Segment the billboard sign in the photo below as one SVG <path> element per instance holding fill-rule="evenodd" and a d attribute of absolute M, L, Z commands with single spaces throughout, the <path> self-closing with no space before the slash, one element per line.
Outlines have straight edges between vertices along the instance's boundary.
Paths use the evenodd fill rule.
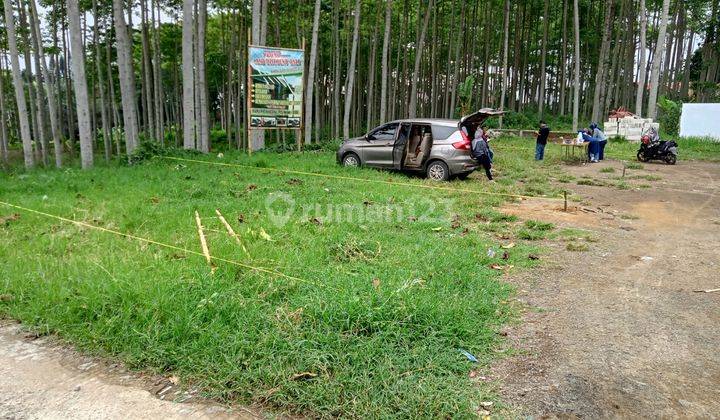
<path fill-rule="evenodd" d="M 287 128 L 300 129 L 302 118 L 304 62 L 304 50 L 249 46 L 249 52 L 248 70 L 250 89 L 249 102 L 248 106 L 249 112 L 249 129 L 270 129 Z"/>

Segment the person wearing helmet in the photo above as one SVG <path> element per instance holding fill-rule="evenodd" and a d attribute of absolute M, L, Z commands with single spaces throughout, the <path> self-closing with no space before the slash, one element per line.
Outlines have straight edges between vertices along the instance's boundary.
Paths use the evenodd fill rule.
<path fill-rule="evenodd" d="M 597 160 L 600 161 L 604 160 L 604 150 L 607 143 L 607 137 L 603 131 L 599 127 L 597 123 L 593 122 L 590 126 L 591 133 L 593 138 L 597 139 L 598 143 L 598 147 Z"/>

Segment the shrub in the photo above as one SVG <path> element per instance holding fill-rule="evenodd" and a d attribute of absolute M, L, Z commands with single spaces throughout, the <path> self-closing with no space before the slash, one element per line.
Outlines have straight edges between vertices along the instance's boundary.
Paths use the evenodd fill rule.
<path fill-rule="evenodd" d="M 658 102 L 658 107 L 660 111 L 659 121 L 661 125 L 661 129 L 666 133 L 670 135 L 677 135 L 679 132 L 679 127 L 682 104 L 671 100 L 664 96 L 661 96 Z"/>

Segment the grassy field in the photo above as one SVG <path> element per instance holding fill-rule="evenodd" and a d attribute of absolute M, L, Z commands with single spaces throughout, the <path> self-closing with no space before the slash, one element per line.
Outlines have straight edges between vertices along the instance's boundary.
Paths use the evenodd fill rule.
<path fill-rule="evenodd" d="M 553 226 L 504 215 L 497 207 L 513 198 L 502 194 L 560 196 L 550 181 L 564 181 L 558 152 L 549 151 L 546 163 L 532 162 L 532 141 L 505 138 L 495 147 L 498 182 L 491 184 L 477 174 L 470 179 L 441 185 L 444 189 L 422 188 L 439 184 L 401 174 L 336 166 L 332 152 L 208 156 L 176 155 L 187 158 L 246 166 L 220 166 L 155 158 L 134 166 L 101 166 L 87 172 L 75 168 L 26 171 L 19 169 L 0 174 L 0 200 L 194 251 L 200 250 L 194 218 L 195 210 L 202 216 L 212 256 L 284 273 L 291 278 L 217 261 L 214 275 L 202 257 L 177 250 L 149 244 L 0 205 L 0 315 L 17 319 L 43 334 L 55 333 L 87 351 L 118 358 L 133 367 L 175 375 L 219 400 L 259 405 L 274 411 L 321 417 L 474 417 L 480 402 L 497 399 L 492 386 L 469 377 L 470 370 L 483 370 L 491 360 L 509 351 L 496 332 L 515 317 L 512 288 L 502 281 L 503 272 L 534 266 L 529 254 L 542 253 L 535 241 L 551 234 Z M 248 247 L 247 254 L 228 236 L 214 211 L 220 209 Z M 338 179 L 275 171 L 271 167 L 358 179 Z M 479 359 L 478 365 L 469 361 L 458 349 L 465 349 Z M 503 261 L 501 246 L 516 243 Z"/>
<path fill-rule="evenodd" d="M 200 250 L 194 218 L 195 209 L 204 219 L 211 255 L 296 276 L 292 279 L 218 262 L 213 276 L 202 257 L 97 231 L 0 205 L 0 260 L 0 314 L 19 320 L 43 333 L 55 333 L 86 350 L 121 359 L 133 367 L 171 373 L 222 400 L 258 404 L 276 411 L 323 417 L 402 417 L 473 416 L 479 402 L 494 398 L 491 386 L 471 381 L 468 372 L 486 366 L 500 343 L 497 330 L 515 314 L 509 302 L 513 290 L 501 281 L 502 272 L 490 265 L 525 267 L 533 265 L 527 254 L 538 252 L 532 241 L 517 240 L 518 231 L 534 230 L 502 214 L 494 207 L 512 198 L 484 193 L 558 194 L 549 186 L 544 165 L 533 166 L 516 157 L 498 157 L 499 183 L 490 184 L 477 178 L 445 184 L 462 192 L 270 172 L 266 167 L 286 168 L 380 181 L 395 181 L 419 185 L 436 185 L 424 180 L 387 172 L 338 168 L 330 152 L 197 157 L 213 162 L 240 163 L 249 167 L 227 167 L 154 159 L 136 166 L 107 166 L 84 172 L 78 169 L 18 171 L 0 175 L 0 200 L 196 251 Z M 214 213 L 219 208 L 247 244 L 249 256 L 226 233 Z M 505 262 L 499 245 L 517 241 Z M 470 362 L 458 349 L 466 349 L 480 360 L 479 365 Z M 491 247 L 497 256 L 487 256 Z"/>

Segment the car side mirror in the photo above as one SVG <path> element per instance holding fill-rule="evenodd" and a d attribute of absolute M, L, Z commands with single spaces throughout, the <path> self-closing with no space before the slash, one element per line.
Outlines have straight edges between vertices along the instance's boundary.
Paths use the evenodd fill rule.
<path fill-rule="evenodd" d="M 370 141 L 371 140 L 371 136 L 368 134 L 367 133 L 364 137 L 364 138 L 366 141 Z"/>

